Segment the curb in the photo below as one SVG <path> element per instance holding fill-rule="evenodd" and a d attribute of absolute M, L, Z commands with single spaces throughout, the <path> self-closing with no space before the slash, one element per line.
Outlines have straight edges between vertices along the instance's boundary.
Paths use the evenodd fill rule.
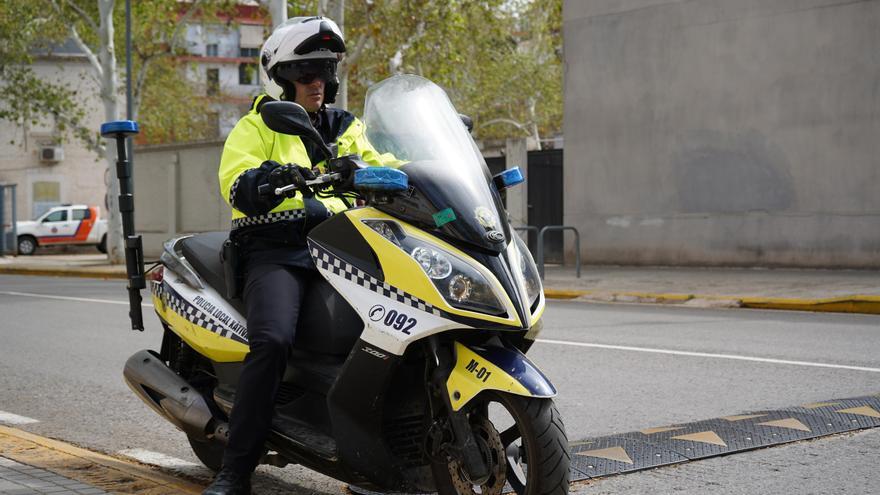
<path fill-rule="evenodd" d="M 86 269 L 56 268 L 22 267 L 12 266 L 0 266 L 0 274 L 13 275 L 30 275 L 47 276 L 70 277 L 88 278 L 111 279 L 121 279 L 123 280 L 127 278 L 125 271 L 104 270 Z"/>
<path fill-rule="evenodd" d="M 544 294 L 547 299 L 571 300 L 576 299 L 594 302 L 612 303 L 616 302 L 624 303 L 671 304 L 693 307 L 738 308 L 824 312 L 868 314 L 880 314 L 880 295 L 850 295 L 837 297 L 812 299 L 708 295 L 671 293 L 595 291 L 544 288 Z M 29 266 L 0 266 L 0 274 L 56 276 L 124 280 L 128 278 L 123 266 L 118 269 L 108 269 L 44 268 Z"/>
<path fill-rule="evenodd" d="M 200 485 L 165 474 L 139 463 L 124 460 L 78 447 L 64 442 L 44 437 L 21 430 L 0 425 L 0 439 L 7 438 L 6 444 L 13 443 L 13 447 L 3 451 L 4 456 L 22 463 L 35 466 L 90 485 L 112 492 L 136 493 L 140 491 L 159 494 L 172 493 L 200 494 L 203 489 Z"/>
<path fill-rule="evenodd" d="M 610 292 L 545 289 L 545 298 L 567 300 L 576 299 L 595 302 L 616 302 L 662 304 L 676 304 L 693 307 L 737 307 L 753 309 L 786 310 L 801 311 L 869 314 L 880 314 L 880 295 L 851 295 L 829 298 L 820 298 L 814 299 L 708 295 L 640 292 Z"/>

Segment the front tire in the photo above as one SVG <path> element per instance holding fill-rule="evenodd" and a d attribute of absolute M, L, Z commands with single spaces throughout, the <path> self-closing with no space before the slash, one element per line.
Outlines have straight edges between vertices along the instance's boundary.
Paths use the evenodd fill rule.
<path fill-rule="evenodd" d="M 37 247 L 37 243 L 36 238 L 30 235 L 23 235 L 18 237 L 18 255 L 32 255 L 35 251 Z"/>
<path fill-rule="evenodd" d="M 107 236 L 108 235 L 104 234 L 101 239 L 100 243 L 96 246 L 98 251 L 105 254 L 107 253 Z"/>
<path fill-rule="evenodd" d="M 493 451 L 492 445 L 501 445 L 502 456 L 490 452 L 487 457 L 499 462 L 490 468 L 490 479 L 480 486 L 470 485 L 460 470 L 460 464 L 454 460 L 432 463 L 432 469 L 439 495 L 452 495 L 500 493 L 506 480 L 518 495 L 562 495 L 568 493 L 570 474 L 570 457 L 566 432 L 559 412 L 551 399 L 521 397 L 503 393 L 489 392 L 481 395 L 482 400 L 473 406 L 469 418 L 479 443 L 483 441 Z M 490 403 L 497 403 L 513 418 L 513 424 L 499 433 L 492 427 L 482 426 L 495 415 L 488 413 Z M 495 435 L 497 439 L 484 440 Z M 497 480 L 502 475 L 505 479 Z"/>

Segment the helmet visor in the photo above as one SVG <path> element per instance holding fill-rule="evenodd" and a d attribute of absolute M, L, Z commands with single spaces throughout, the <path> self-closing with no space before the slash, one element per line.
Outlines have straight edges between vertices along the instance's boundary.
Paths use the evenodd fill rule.
<path fill-rule="evenodd" d="M 310 84 L 316 79 L 321 78 L 325 83 L 331 81 L 335 78 L 336 68 L 336 60 L 320 59 L 318 60 L 304 60 L 282 65 L 276 69 L 276 76 L 287 81 L 296 82 L 303 84 Z"/>

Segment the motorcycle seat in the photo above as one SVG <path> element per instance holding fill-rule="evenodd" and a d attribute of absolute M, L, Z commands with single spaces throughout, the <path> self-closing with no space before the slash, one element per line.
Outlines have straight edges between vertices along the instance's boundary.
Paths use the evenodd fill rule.
<path fill-rule="evenodd" d="M 231 299 L 226 297 L 227 290 L 223 264 L 220 256 L 223 244 L 230 234 L 226 231 L 199 233 L 180 241 L 183 255 L 208 285 L 214 289 L 241 314 L 245 315 L 245 308 L 241 299 Z"/>

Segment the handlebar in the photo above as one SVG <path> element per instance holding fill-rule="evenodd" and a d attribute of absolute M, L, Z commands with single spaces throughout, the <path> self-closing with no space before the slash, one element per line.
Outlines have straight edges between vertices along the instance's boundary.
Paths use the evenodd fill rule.
<path fill-rule="evenodd" d="M 330 173 L 317 176 L 314 180 L 305 181 L 306 186 L 310 187 L 328 184 L 341 179 L 341 174 L 337 173 Z M 297 188 L 293 183 L 286 186 L 273 189 L 275 195 L 282 195 L 286 192 Z"/>
<path fill-rule="evenodd" d="M 340 180 L 343 176 L 339 173 L 329 173 L 317 176 L 316 178 L 305 182 L 305 185 L 309 187 L 319 186 Z M 272 189 L 271 184 L 263 184 L 258 187 L 258 195 L 265 196 L 272 194 L 278 196 L 282 195 L 288 191 L 296 189 L 296 185 L 292 184 L 282 187 Z"/>

